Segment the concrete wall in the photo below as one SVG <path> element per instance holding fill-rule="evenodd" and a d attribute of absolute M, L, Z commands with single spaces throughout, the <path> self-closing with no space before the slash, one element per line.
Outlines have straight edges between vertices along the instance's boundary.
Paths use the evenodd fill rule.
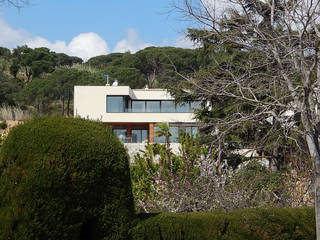
<path fill-rule="evenodd" d="M 158 89 L 145 89 L 133 90 L 126 86 L 74 86 L 74 116 L 78 116 L 82 118 L 86 118 L 94 120 L 98 120 L 104 122 L 155 122 L 153 123 L 162 122 L 195 122 L 193 113 L 106 113 L 106 95 L 129 95 L 132 99 L 155 100 L 172 100 L 172 98 L 167 91 Z"/>

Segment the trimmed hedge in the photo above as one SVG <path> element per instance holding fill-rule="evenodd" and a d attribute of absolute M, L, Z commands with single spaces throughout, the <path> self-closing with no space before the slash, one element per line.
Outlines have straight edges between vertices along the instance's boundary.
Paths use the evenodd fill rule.
<path fill-rule="evenodd" d="M 48 239 L 127 239 L 128 225 L 134 217 L 134 205 L 131 187 L 128 156 L 125 149 L 109 128 L 100 123 L 79 119 L 56 117 L 35 118 L 12 129 L 1 149 L 0 160 L 0 239 Z"/>
<path fill-rule="evenodd" d="M 130 230 L 131 234 L 132 240 L 142 240 L 146 239 L 151 240 L 217 240 L 305 240 L 312 240 L 316 239 L 315 221 L 314 208 L 307 207 L 301 208 L 276 208 L 260 209 L 262 208 L 237 210 L 228 213 L 216 212 L 180 213 L 163 213 L 143 220 Z"/>

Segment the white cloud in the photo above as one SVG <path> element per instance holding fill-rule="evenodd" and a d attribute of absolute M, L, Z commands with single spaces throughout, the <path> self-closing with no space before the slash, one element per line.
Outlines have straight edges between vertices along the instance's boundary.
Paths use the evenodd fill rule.
<path fill-rule="evenodd" d="M 39 37 L 27 41 L 27 45 L 32 48 L 41 47 L 46 47 L 58 53 L 62 52 L 72 56 L 77 56 L 85 60 L 86 60 L 92 57 L 109 53 L 109 49 L 105 40 L 101 38 L 98 34 L 91 32 L 87 33 L 82 33 L 73 38 L 69 44 L 63 41 L 57 41 L 53 43 L 43 38 Z"/>
<path fill-rule="evenodd" d="M 193 42 L 187 37 L 182 35 L 182 36 L 177 37 L 174 44 L 175 47 L 186 48 L 188 48 L 193 49 L 199 47 L 199 44 L 197 44 Z"/>
<path fill-rule="evenodd" d="M 120 40 L 116 45 L 113 51 L 114 52 L 119 52 L 123 53 L 124 52 L 129 51 L 132 53 L 134 53 L 138 51 L 147 47 L 152 46 L 152 44 L 146 43 L 139 39 L 138 35 L 135 29 L 128 29 L 127 32 L 127 39 Z"/>
<path fill-rule="evenodd" d="M 105 40 L 101 38 L 98 34 L 92 32 L 86 33 L 82 33 L 73 38 L 69 44 L 64 41 L 59 41 L 51 42 L 45 38 L 39 37 L 33 37 L 27 32 L 23 30 L 16 30 L 11 27 L 4 21 L 0 18 L 0 46 L 6 47 L 12 49 L 18 45 L 22 45 L 26 44 L 32 48 L 42 47 L 46 47 L 58 53 L 65 53 L 72 56 L 77 56 L 85 60 L 98 55 L 108 54 L 110 51 Z"/>
<path fill-rule="evenodd" d="M 3 46 L 9 48 L 13 48 L 17 46 L 17 45 L 21 45 L 25 44 L 25 40 L 31 37 L 29 35 L 26 31 L 18 29 L 19 30 L 11 28 L 4 20 L 0 19 L 0 46 Z"/>

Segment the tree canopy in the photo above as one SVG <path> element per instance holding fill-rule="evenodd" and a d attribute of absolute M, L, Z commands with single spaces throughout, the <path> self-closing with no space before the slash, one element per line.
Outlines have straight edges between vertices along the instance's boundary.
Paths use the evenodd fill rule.
<path fill-rule="evenodd" d="M 208 101 L 211 103 L 220 99 L 233 101 L 233 110 L 222 118 L 211 117 L 207 118 L 207 124 L 212 127 L 212 134 L 224 135 L 229 129 L 236 129 L 246 123 L 270 125 L 270 131 L 281 131 L 286 139 L 299 143 L 299 137 L 303 138 L 308 150 L 309 157 L 313 160 L 316 176 L 315 193 L 317 228 L 317 239 L 320 239 L 320 153 L 318 140 L 320 127 L 320 120 L 318 112 L 320 108 L 319 101 L 320 68 L 319 59 L 319 42 L 320 32 L 319 25 L 320 15 L 319 0 L 303 1 L 255 1 L 241 0 L 231 1 L 225 5 L 225 11 L 221 15 L 210 2 L 185 0 L 177 8 L 182 14 L 198 22 L 204 28 L 190 31 L 190 35 L 195 40 L 201 42 L 208 52 L 228 53 L 229 49 L 233 51 L 238 51 L 237 55 L 244 56 L 237 61 L 233 61 L 233 55 L 224 54 L 212 55 L 213 66 L 198 72 L 187 80 L 185 86 L 190 89 L 184 93 L 204 102 Z M 225 56 L 226 60 L 222 61 L 214 56 Z"/>

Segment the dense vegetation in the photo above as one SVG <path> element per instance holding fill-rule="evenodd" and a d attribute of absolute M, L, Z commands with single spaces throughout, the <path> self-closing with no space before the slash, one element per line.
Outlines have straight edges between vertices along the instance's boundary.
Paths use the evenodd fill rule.
<path fill-rule="evenodd" d="M 227 211 L 243 208 L 274 206 L 278 207 L 307 205 L 311 201 L 302 199 L 310 193 L 311 179 L 310 162 L 305 153 L 306 149 L 304 139 L 293 135 L 289 128 L 283 132 L 280 121 L 273 125 L 265 119 L 259 121 L 220 127 L 221 133 L 228 129 L 227 134 L 218 137 L 216 124 L 239 112 L 250 113 L 254 109 L 245 103 L 241 104 L 229 97 L 207 97 L 194 90 L 194 86 L 180 77 L 176 72 L 200 81 L 209 75 L 215 80 L 225 76 L 227 72 L 221 72 L 221 67 L 230 64 L 235 67 L 247 59 L 248 53 L 229 46 L 218 50 L 214 48 L 214 39 L 205 39 L 202 49 L 190 50 L 167 47 L 162 48 L 150 47 L 135 53 L 115 53 L 91 58 L 85 64 L 78 58 L 52 52 L 45 48 L 31 49 L 25 46 L 18 47 L 12 51 L 0 47 L 0 103 L 34 111 L 40 114 L 72 115 L 73 85 L 106 85 L 105 74 L 109 75 L 111 84 L 116 78 L 120 85 L 128 85 L 133 88 L 150 87 L 169 87 L 179 101 L 201 100 L 203 108 L 196 113 L 202 124 L 201 137 L 181 136 L 180 154 L 172 153 L 169 144 L 147 145 L 146 149 L 136 156 L 130 170 L 137 210 L 144 212 L 183 212 L 220 210 Z M 117 150 L 107 150 L 101 147 L 108 140 L 119 147 L 119 143 L 109 131 L 103 139 L 99 137 L 100 126 L 80 120 L 49 119 L 32 121 L 33 127 L 28 123 L 13 130 L 3 148 L 0 159 L 0 195 L 5 197 L 0 200 L 0 222 L 5 230 L 2 236 L 23 239 L 43 234 L 47 239 L 57 239 L 100 238 L 104 236 L 116 239 L 124 237 L 133 212 L 132 195 L 127 195 L 127 202 L 107 198 L 122 195 L 118 188 L 107 188 L 106 183 L 123 188 L 126 195 L 131 188 L 127 172 L 124 176 L 118 172 L 126 167 L 116 162 L 116 158 L 126 159 L 122 146 Z M 258 210 L 232 212 L 229 216 L 219 212 L 191 214 L 161 214 L 142 222 L 136 219 L 137 226 L 130 231 L 134 239 L 212 239 L 309 239 L 314 239 L 314 217 L 310 209 L 296 210 Z M 237 154 L 236 150 L 245 148 L 255 149 L 270 165 L 269 169 L 256 162 Z M 301 175 L 307 176 L 301 182 L 307 180 L 309 185 L 296 196 L 292 194 L 298 186 L 286 177 L 293 168 Z M 203 32 L 190 29 L 190 36 L 200 42 Z M 165 123 L 158 133 L 170 139 Z M 109 167 L 115 171 L 104 177 L 104 167 Z M 107 163 L 102 160 L 108 153 L 114 157 Z M 50 214 L 43 215 L 44 210 L 50 209 Z M 298 216 L 303 219 L 302 223 L 297 223 Z M 20 146 L 21 152 L 12 151 Z M 95 197 L 99 198 L 96 204 L 92 201 Z M 92 191 L 100 191 L 99 197 Z M 70 196 L 65 197 L 65 192 L 70 192 Z M 101 161 L 97 166 L 91 163 Z M 43 129 L 37 126 L 44 123 Z M 189 89 L 186 95 L 183 89 Z"/>
<path fill-rule="evenodd" d="M 18 126 L 11 130 L 5 142 L 1 148 L 0 161 L 0 239 L 104 239 L 126 239 L 129 224 L 133 217 L 134 210 L 129 171 L 128 156 L 125 149 L 109 128 L 99 123 L 79 119 L 56 117 L 48 117 L 44 118 L 36 118 Z"/>
<path fill-rule="evenodd" d="M 72 115 L 73 91 L 73 85 L 106 85 L 105 75 L 108 74 L 111 83 L 117 79 L 120 85 L 128 85 L 133 88 L 142 88 L 147 85 L 150 87 L 163 87 L 169 84 L 175 84 L 182 80 L 175 72 L 187 74 L 199 69 L 198 50 L 185 49 L 169 47 L 150 47 L 142 50 L 134 54 L 128 53 L 115 53 L 94 57 L 90 59 L 84 64 L 80 58 L 68 56 L 65 54 L 53 52 L 46 48 L 38 48 L 32 49 L 25 46 L 19 46 L 11 51 L 6 48 L 0 47 L 0 105 L 6 104 L 11 105 L 18 105 L 25 109 L 33 110 L 40 114 L 53 114 Z"/>
<path fill-rule="evenodd" d="M 180 213 L 163 213 L 144 219 L 142 214 L 142 221 L 135 227 L 131 230 L 132 240 L 141 240 L 145 239 L 152 240 L 175 240 L 179 239 L 184 240 L 265 240 L 273 239 L 282 240 L 296 240 L 301 239 L 310 240 L 315 239 L 316 235 L 315 230 L 315 225 L 314 208 L 278 209 L 273 208 L 265 209 L 256 208 L 258 209 L 246 209 L 234 211 L 227 213 L 217 212 Z"/>

